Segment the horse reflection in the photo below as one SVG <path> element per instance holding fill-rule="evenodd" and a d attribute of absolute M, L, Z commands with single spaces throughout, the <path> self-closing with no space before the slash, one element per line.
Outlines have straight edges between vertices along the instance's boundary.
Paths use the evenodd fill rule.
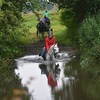
<path fill-rule="evenodd" d="M 41 70 L 41 74 L 45 74 L 47 76 L 48 84 L 51 88 L 53 95 L 55 91 L 55 87 L 57 86 L 57 81 L 59 78 L 61 69 L 59 68 L 59 64 L 56 64 L 52 63 L 48 65 L 40 64 L 39 67 Z"/>

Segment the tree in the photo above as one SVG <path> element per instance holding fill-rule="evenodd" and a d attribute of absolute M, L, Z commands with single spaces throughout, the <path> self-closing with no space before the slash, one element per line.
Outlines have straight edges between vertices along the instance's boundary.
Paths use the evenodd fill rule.
<path fill-rule="evenodd" d="M 97 13 L 100 9 L 100 0 L 51 0 L 49 1 L 55 2 L 59 4 L 59 8 L 62 9 L 63 8 L 67 9 L 71 9 L 73 13 L 74 12 L 75 13 L 75 17 L 77 20 L 77 22 L 82 22 L 84 18 L 86 18 L 87 15 L 93 15 Z"/>
<path fill-rule="evenodd" d="M 19 44 L 20 44 L 19 39 L 23 34 L 24 36 L 24 34 L 26 30 L 27 29 L 23 29 L 21 24 L 23 20 L 22 16 L 21 15 L 22 10 L 24 6 L 28 6 L 26 4 L 27 0 L 0 0 L 0 9 L 1 7 L 0 14 L 0 99 L 2 99 L 3 100 L 1 96 L 5 95 L 6 93 L 6 97 L 10 92 L 11 94 L 11 90 L 14 86 L 21 87 L 22 87 L 21 82 L 21 81 L 17 75 L 16 76 L 14 71 L 16 67 L 15 65 L 14 67 L 14 59 L 19 56 L 22 55 L 22 51 Z M 34 6 L 34 8 L 33 11 L 35 8 Z M 9 83 L 9 87 L 8 85 Z M 8 100 L 10 100 L 9 98 Z"/>

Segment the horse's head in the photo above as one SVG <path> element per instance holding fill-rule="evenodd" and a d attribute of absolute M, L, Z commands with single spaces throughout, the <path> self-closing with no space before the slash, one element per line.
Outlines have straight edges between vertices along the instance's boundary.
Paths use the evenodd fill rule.
<path fill-rule="evenodd" d="M 49 50 L 48 52 L 50 55 L 54 55 L 55 56 L 58 52 L 59 54 L 59 49 L 57 43 L 53 45 L 52 45 Z"/>
<path fill-rule="evenodd" d="M 53 52 L 55 56 L 58 52 L 59 54 L 59 50 L 57 42 L 53 47 Z"/>
<path fill-rule="evenodd" d="M 59 49 L 57 45 L 58 44 L 56 44 L 52 45 L 49 49 L 47 55 L 46 53 L 46 58 L 47 60 L 51 60 L 55 59 L 57 54 L 59 53 Z"/>

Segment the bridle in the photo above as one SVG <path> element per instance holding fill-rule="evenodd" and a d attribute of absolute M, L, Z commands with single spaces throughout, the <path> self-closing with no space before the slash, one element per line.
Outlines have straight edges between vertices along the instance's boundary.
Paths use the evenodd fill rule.
<path fill-rule="evenodd" d="M 55 59 L 56 57 L 56 55 L 60 52 L 55 52 L 55 47 L 54 49 L 55 44 L 53 47 L 53 52 Z"/>
<path fill-rule="evenodd" d="M 58 53 L 59 53 L 59 49 L 57 45 L 58 44 L 56 44 L 52 45 L 53 46 L 49 49 L 50 51 L 46 54 L 49 55 L 49 59 L 51 59 L 56 58 Z M 47 57 L 48 59 L 48 56 Z"/>

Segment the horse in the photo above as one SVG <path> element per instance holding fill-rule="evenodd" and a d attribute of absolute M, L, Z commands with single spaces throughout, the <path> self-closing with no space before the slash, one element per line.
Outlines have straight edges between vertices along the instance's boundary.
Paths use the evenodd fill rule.
<path fill-rule="evenodd" d="M 46 54 L 46 59 L 47 61 L 51 61 L 55 60 L 56 57 L 59 52 L 58 44 L 57 43 L 53 45 L 49 48 L 49 50 Z"/>
<path fill-rule="evenodd" d="M 36 26 L 37 30 L 36 34 L 38 38 L 40 34 L 41 35 L 43 39 L 44 37 L 44 33 L 49 31 L 50 27 L 50 22 L 47 21 L 47 22 L 40 21 Z"/>

